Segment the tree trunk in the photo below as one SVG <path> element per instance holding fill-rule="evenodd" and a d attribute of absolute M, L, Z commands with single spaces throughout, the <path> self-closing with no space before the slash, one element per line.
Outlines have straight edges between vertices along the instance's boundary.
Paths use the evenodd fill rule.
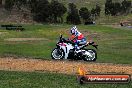
<path fill-rule="evenodd" d="M 57 23 L 57 16 L 54 15 L 54 23 Z"/>
<path fill-rule="evenodd" d="M 0 7 L 2 4 L 2 0 L 0 0 Z"/>
<path fill-rule="evenodd" d="M 4 6 L 5 4 L 5 0 L 0 0 L 0 6 Z"/>
<path fill-rule="evenodd" d="M 62 24 L 63 22 L 63 17 L 60 17 L 61 21 Z"/>

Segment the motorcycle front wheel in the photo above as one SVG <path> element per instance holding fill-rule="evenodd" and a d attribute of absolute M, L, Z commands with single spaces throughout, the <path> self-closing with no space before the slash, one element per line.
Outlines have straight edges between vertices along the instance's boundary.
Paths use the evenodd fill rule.
<path fill-rule="evenodd" d="M 65 58 L 64 57 L 64 51 L 61 49 L 56 48 L 54 49 L 53 50 L 51 54 L 52 59 L 57 60 Z"/>

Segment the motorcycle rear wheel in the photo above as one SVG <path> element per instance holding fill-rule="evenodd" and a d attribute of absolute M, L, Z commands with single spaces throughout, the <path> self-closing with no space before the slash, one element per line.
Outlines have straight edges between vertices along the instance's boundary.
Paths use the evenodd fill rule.
<path fill-rule="evenodd" d="M 84 55 L 83 58 L 84 61 L 96 61 L 97 57 L 97 52 L 93 49 L 87 49 L 86 52 L 87 52 L 91 55 Z"/>

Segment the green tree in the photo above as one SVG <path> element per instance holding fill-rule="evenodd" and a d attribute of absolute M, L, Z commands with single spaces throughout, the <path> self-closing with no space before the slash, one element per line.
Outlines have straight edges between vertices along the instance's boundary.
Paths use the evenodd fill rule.
<path fill-rule="evenodd" d="M 2 4 L 2 0 L 0 0 L 0 7 Z"/>
<path fill-rule="evenodd" d="M 49 21 L 49 17 L 51 13 L 50 10 L 50 5 L 48 1 L 49 0 L 38 0 L 40 1 L 35 1 L 37 2 L 33 4 L 36 6 L 33 6 L 32 11 L 33 15 L 33 19 L 38 22 L 48 22 Z"/>
<path fill-rule="evenodd" d="M 97 15 L 96 10 L 97 9 L 92 8 L 91 13 L 91 20 L 95 20 Z"/>
<path fill-rule="evenodd" d="M 91 21 L 91 14 L 89 10 L 85 7 L 82 7 L 79 11 L 79 13 L 84 22 Z"/>
<path fill-rule="evenodd" d="M 95 12 L 96 10 L 96 16 L 100 16 L 101 8 L 99 5 L 96 5 Z"/>
<path fill-rule="evenodd" d="M 26 6 L 27 4 L 27 0 L 5 0 L 5 6 L 4 6 L 6 10 L 12 10 L 13 6 L 14 7 L 20 10 L 22 6 Z"/>
<path fill-rule="evenodd" d="M 111 15 L 114 16 L 120 15 L 119 14 L 121 11 L 121 4 L 117 2 L 116 3 L 112 3 Z"/>
<path fill-rule="evenodd" d="M 51 11 L 51 18 L 53 21 L 54 22 L 61 22 L 62 24 L 63 20 L 63 16 L 66 12 L 67 10 L 65 6 L 61 3 L 57 2 L 59 1 L 53 0 L 52 0 L 50 5 Z M 58 20 L 59 19 L 61 20 Z"/>
<path fill-rule="evenodd" d="M 39 0 L 29 0 L 28 2 L 28 6 L 31 11 L 31 13 L 35 12 L 36 7 L 39 2 L 37 1 Z"/>
<path fill-rule="evenodd" d="M 121 5 L 122 3 L 122 8 L 121 6 L 122 10 L 122 13 L 124 13 L 128 14 L 130 12 L 132 5 L 131 6 L 131 1 L 123 0 L 125 1 L 122 1 Z"/>
<path fill-rule="evenodd" d="M 98 16 L 99 18 L 101 10 L 100 6 L 96 5 L 96 8 L 92 8 L 91 12 L 91 16 L 92 20 L 96 20 Z"/>
<path fill-rule="evenodd" d="M 4 8 L 9 11 L 11 11 L 13 7 L 14 3 L 14 0 L 5 0 L 5 3 Z"/>
<path fill-rule="evenodd" d="M 111 14 L 112 6 L 112 0 L 106 0 L 105 7 L 105 15 L 110 15 Z"/>
<path fill-rule="evenodd" d="M 115 2 L 115 3 L 111 1 L 113 0 L 106 0 L 105 7 L 105 13 L 106 15 L 110 15 L 115 16 L 120 15 L 120 13 L 122 9 L 121 8 L 121 4 L 119 2 Z"/>
<path fill-rule="evenodd" d="M 72 24 L 76 24 L 77 25 L 81 23 L 78 11 L 78 9 L 77 9 L 75 4 L 73 3 L 69 3 L 69 6 L 67 19 L 67 23 Z"/>
<path fill-rule="evenodd" d="M 26 6 L 27 4 L 27 0 L 14 0 L 14 4 L 17 9 L 21 10 L 22 6 Z"/>

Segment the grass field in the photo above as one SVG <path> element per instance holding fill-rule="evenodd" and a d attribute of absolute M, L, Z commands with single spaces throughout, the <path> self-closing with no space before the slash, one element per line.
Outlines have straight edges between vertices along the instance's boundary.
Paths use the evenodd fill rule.
<path fill-rule="evenodd" d="M 132 82 L 127 84 L 86 84 L 82 85 L 78 84 L 77 79 L 76 81 L 76 76 L 70 75 L 59 74 L 53 73 L 43 73 L 27 72 L 29 73 L 25 72 L 12 72 L 4 71 L 0 71 L 0 88 L 132 88 Z"/>
<path fill-rule="evenodd" d="M 36 58 L 47 59 L 51 59 L 50 54 L 53 48 L 54 48 L 60 34 L 60 33 L 64 35 L 66 37 L 68 36 L 70 25 L 25 25 L 23 26 L 27 29 L 26 30 L 21 32 L 15 31 L 9 31 L 1 29 L 0 32 L 0 57 L 7 56 L 26 57 Z M 132 30 L 127 28 L 120 28 L 122 29 L 109 27 L 101 26 L 97 25 L 97 26 L 92 25 L 90 26 L 79 25 L 78 27 L 80 31 L 86 35 L 87 39 L 92 39 L 99 45 L 99 49 L 97 50 L 98 54 L 98 57 L 97 62 L 119 63 L 128 64 L 132 64 L 132 53 L 131 55 L 132 49 Z M 37 40 L 19 41 L 10 41 L 10 38 L 42 38 L 45 40 Z M 8 42 L 7 40 L 8 38 Z"/>
<path fill-rule="evenodd" d="M 72 25 L 23 25 L 26 29 L 27 30 L 21 32 L 17 31 L 10 31 L 2 29 L 0 29 L 0 57 L 8 56 L 19 57 L 29 57 L 37 59 L 37 58 L 44 59 L 51 59 L 50 54 L 53 48 L 54 48 L 60 34 L 60 33 L 64 35 L 66 37 L 68 37 L 68 31 L 71 26 Z M 89 40 L 92 39 L 99 45 L 97 52 L 98 53 L 98 57 L 97 62 L 117 63 L 124 64 L 132 64 L 132 53 L 131 55 L 132 47 L 132 30 L 128 28 L 117 28 L 107 27 L 99 25 L 93 26 L 95 25 L 88 26 L 80 25 L 78 26 L 77 26 L 82 33 L 84 33 Z M 87 84 L 81 85 L 77 83 L 76 76 L 74 75 L 69 75 L 44 72 L 46 73 L 32 72 L 17 72 L 11 71 L 13 72 L 5 71 L 0 71 L 0 88 L 132 88 L 132 82 L 128 84 Z M 20 41 L 21 38 L 27 39 L 33 38 L 38 39 L 36 38 L 41 38 L 44 40 L 24 40 Z M 11 39 L 12 37 L 14 40 L 13 42 Z"/>

